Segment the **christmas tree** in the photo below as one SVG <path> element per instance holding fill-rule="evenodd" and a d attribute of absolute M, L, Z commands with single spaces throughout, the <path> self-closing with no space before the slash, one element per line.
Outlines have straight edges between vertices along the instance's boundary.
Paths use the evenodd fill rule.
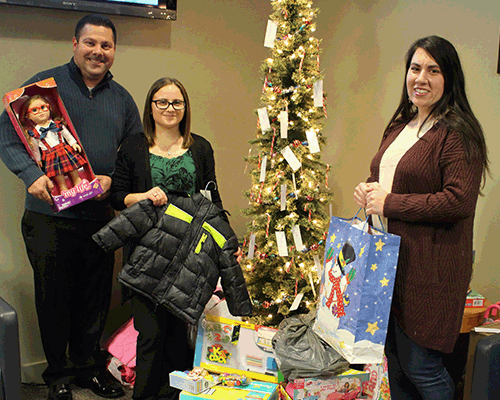
<path fill-rule="evenodd" d="M 316 305 L 318 292 L 318 277 L 329 220 L 328 207 L 333 197 L 328 188 L 328 166 L 321 160 L 320 151 L 325 145 L 322 130 L 325 116 L 323 86 L 319 62 L 320 40 L 314 37 L 315 25 L 312 21 L 318 12 L 309 0 L 270 0 L 273 8 L 266 32 L 265 46 L 272 48 L 272 55 L 261 64 L 264 81 L 258 114 L 257 131 L 247 158 L 247 168 L 252 178 L 252 188 L 245 193 L 249 200 L 249 207 L 243 212 L 250 217 L 244 246 L 248 256 L 241 263 L 253 302 L 256 316 L 251 319 L 253 323 L 275 326 L 291 312 L 307 312 Z"/>

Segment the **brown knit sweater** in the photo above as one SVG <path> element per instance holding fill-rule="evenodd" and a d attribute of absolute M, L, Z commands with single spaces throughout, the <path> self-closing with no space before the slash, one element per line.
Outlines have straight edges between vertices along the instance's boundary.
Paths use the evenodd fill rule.
<path fill-rule="evenodd" d="M 391 193 L 386 196 L 384 214 L 388 219 L 388 232 L 401 236 L 401 244 L 392 307 L 392 311 L 405 333 L 422 346 L 448 353 L 452 351 L 460 330 L 466 294 L 472 271 L 473 223 L 482 174 L 482 164 L 480 159 L 466 160 L 460 136 L 437 123 L 402 157 L 396 169 Z M 379 181 L 379 165 L 383 154 L 405 126 L 399 125 L 385 135 L 378 152 L 372 160 L 370 181 Z"/>

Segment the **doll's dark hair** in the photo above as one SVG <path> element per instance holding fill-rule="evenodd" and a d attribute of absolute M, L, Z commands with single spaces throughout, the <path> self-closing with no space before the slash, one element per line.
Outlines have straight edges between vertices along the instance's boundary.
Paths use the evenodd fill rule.
<path fill-rule="evenodd" d="M 184 99 L 185 104 L 184 115 L 179 126 L 180 132 L 183 139 L 182 148 L 189 148 L 193 143 L 193 138 L 190 131 L 191 125 L 191 111 L 189 98 L 186 90 L 182 83 L 175 78 L 163 77 L 153 83 L 146 97 L 143 118 L 144 133 L 148 144 L 150 147 L 154 145 L 156 139 L 155 126 L 155 122 L 152 114 L 153 110 L 153 105 L 152 101 L 155 94 L 163 87 L 169 85 L 175 85 L 180 91 Z"/>
<path fill-rule="evenodd" d="M 483 161 L 483 185 L 489 170 L 489 164 L 486 145 L 482 127 L 472 111 L 466 94 L 464 74 L 458 54 L 454 46 L 447 40 L 438 36 L 428 36 L 415 41 L 406 53 L 405 74 L 401 99 L 397 109 L 387 126 L 384 134 L 387 134 L 394 124 L 410 122 L 419 111 L 410 100 L 406 84 L 406 78 L 414 53 L 420 48 L 427 52 L 438 64 L 444 77 L 444 89 L 442 97 L 435 103 L 428 117 L 437 119 L 439 124 L 443 124 L 461 137 L 467 159 L 477 158 Z"/>
<path fill-rule="evenodd" d="M 110 19 L 105 16 L 97 14 L 88 14 L 80 19 L 77 24 L 75 28 L 75 32 L 74 36 L 78 43 L 81 33 L 86 24 L 96 26 L 100 26 L 108 28 L 112 30 L 114 44 L 116 45 L 117 41 L 117 35 L 116 28 L 114 24 Z"/>

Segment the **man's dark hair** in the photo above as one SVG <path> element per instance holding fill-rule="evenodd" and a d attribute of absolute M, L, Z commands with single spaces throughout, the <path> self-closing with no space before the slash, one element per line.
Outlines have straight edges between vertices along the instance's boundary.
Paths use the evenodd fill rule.
<path fill-rule="evenodd" d="M 112 21 L 108 18 L 102 15 L 96 14 L 88 14 L 80 19 L 77 24 L 75 30 L 75 34 L 74 36 L 78 42 L 81 35 L 81 32 L 85 25 L 89 24 L 96 26 L 102 26 L 111 29 L 113 34 L 113 39 L 115 46 L 117 41 L 117 35 L 115 26 Z"/>

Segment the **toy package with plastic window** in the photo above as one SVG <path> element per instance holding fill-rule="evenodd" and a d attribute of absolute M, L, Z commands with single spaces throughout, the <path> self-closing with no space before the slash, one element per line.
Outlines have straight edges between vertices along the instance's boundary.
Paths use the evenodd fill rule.
<path fill-rule="evenodd" d="M 272 346 L 272 339 L 277 330 L 273 328 L 261 326 L 227 318 L 211 315 L 203 315 L 199 323 L 196 344 L 194 365 L 216 373 L 226 373 L 243 374 L 249 378 L 261 381 L 278 383 L 278 370 L 274 352 Z"/>
<path fill-rule="evenodd" d="M 56 82 L 52 77 L 9 92 L 3 97 L 3 103 L 17 133 L 30 155 L 40 168 L 51 180 L 54 186 L 50 194 L 53 198 L 55 211 L 61 211 L 98 195 L 102 193 L 102 189 L 92 170 L 70 118 L 58 93 Z"/>

